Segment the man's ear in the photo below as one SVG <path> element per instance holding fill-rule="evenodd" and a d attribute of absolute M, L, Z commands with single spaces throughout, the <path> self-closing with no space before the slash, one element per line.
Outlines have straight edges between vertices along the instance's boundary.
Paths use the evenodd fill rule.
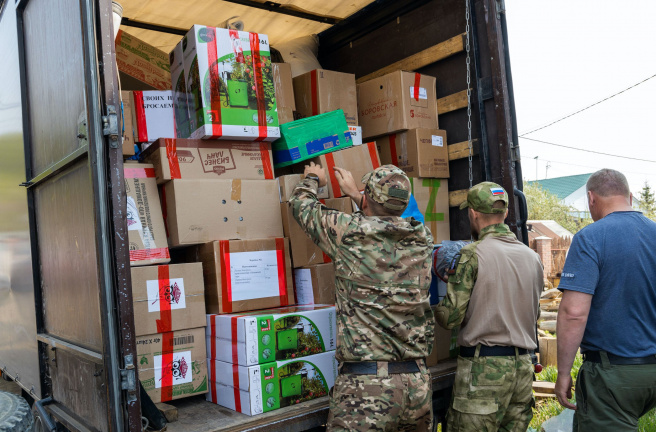
<path fill-rule="evenodd" d="M 590 207 L 592 207 L 595 203 L 595 197 L 592 191 L 587 191 L 588 205 Z"/>
<path fill-rule="evenodd" d="M 368 203 L 368 199 L 366 195 L 367 194 L 362 194 L 361 205 L 361 211 L 365 211 L 366 208 L 367 210 L 369 206 Z"/>

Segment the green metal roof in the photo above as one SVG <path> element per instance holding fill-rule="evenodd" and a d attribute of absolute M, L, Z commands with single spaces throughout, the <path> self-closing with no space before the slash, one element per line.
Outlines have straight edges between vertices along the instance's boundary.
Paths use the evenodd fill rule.
<path fill-rule="evenodd" d="M 534 181 L 529 181 L 528 183 L 533 185 L 538 184 L 544 189 L 556 195 L 561 201 L 586 184 L 587 181 L 592 174 L 590 173 L 586 174 L 568 176 Z"/>

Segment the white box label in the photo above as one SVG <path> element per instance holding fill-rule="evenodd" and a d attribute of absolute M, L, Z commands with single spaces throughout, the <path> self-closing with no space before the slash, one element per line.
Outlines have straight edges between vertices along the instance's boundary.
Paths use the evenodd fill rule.
<path fill-rule="evenodd" d="M 130 231 L 132 230 L 143 231 L 143 227 L 139 216 L 139 212 L 137 208 L 136 203 L 133 197 L 129 196 L 127 198 L 127 222 L 128 230 Z"/>
<path fill-rule="evenodd" d="M 277 251 L 273 250 L 269 251 L 264 251 L 242 252 L 230 253 L 230 271 L 232 294 L 232 301 L 239 301 L 279 296 L 278 264 L 277 259 Z"/>
<path fill-rule="evenodd" d="M 143 104 L 145 115 L 146 125 L 147 141 L 152 142 L 159 138 L 175 138 L 174 123 L 173 98 L 172 91 L 143 91 Z"/>
<path fill-rule="evenodd" d="M 425 88 L 419 87 L 419 99 L 428 99 L 427 94 L 427 89 Z M 412 86 L 410 88 L 410 96 L 411 98 L 415 98 L 415 88 L 416 87 Z"/>
<path fill-rule="evenodd" d="M 352 140 L 354 146 L 358 145 L 362 145 L 362 128 L 359 126 L 349 126 L 349 130 Z"/>
<path fill-rule="evenodd" d="M 174 352 L 172 355 L 172 361 L 168 364 L 162 364 L 163 359 L 163 355 L 154 356 L 154 368 L 155 388 L 162 388 L 163 379 L 166 378 L 171 377 L 171 382 L 173 386 L 192 382 L 192 366 L 191 351 L 183 351 L 181 352 Z"/>
<path fill-rule="evenodd" d="M 295 274 L 296 290 L 296 300 L 299 305 L 310 305 L 314 304 L 314 296 L 310 269 L 294 269 Z"/>
<path fill-rule="evenodd" d="M 147 285 L 148 307 L 149 312 L 157 312 L 161 311 L 161 303 L 165 302 L 169 305 L 171 310 L 182 309 L 186 308 L 185 292 L 184 287 L 184 282 L 183 278 L 177 278 L 166 281 L 160 288 L 160 280 L 147 280 Z"/>
<path fill-rule="evenodd" d="M 432 135 L 432 145 L 434 146 L 443 147 L 443 137 L 438 135 Z"/>

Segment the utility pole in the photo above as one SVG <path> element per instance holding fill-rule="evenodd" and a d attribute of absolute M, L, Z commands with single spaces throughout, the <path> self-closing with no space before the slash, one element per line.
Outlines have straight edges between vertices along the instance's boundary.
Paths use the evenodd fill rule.
<path fill-rule="evenodd" d="M 545 179 L 549 178 L 548 177 L 548 170 L 551 166 L 551 165 L 549 161 L 547 161 L 545 172 Z"/>
<path fill-rule="evenodd" d="M 535 156 L 534 158 L 536 161 L 536 177 L 535 179 L 537 182 L 538 178 L 538 157 L 540 156 Z"/>

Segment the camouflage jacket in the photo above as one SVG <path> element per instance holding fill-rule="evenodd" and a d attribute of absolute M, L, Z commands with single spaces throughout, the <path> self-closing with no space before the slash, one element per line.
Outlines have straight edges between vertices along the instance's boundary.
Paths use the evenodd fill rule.
<path fill-rule="evenodd" d="M 434 334 L 434 318 L 429 302 L 429 288 L 431 277 L 431 256 L 433 245 L 431 234 L 420 221 L 395 217 L 367 217 L 361 212 L 348 214 L 329 209 L 318 201 L 316 194 L 318 185 L 315 179 L 304 179 L 294 190 L 289 203 L 293 208 L 294 217 L 309 236 L 333 260 L 336 276 L 336 311 L 338 332 L 336 357 L 340 361 L 395 361 L 425 358 L 432 349 Z"/>

